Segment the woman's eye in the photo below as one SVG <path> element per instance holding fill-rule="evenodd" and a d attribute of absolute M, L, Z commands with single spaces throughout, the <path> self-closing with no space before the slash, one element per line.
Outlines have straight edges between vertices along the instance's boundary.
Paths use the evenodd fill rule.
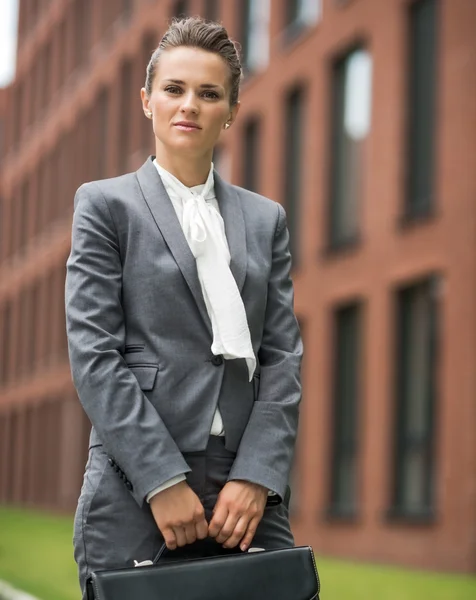
<path fill-rule="evenodd" d="M 219 97 L 217 93 L 216 92 L 208 91 L 206 93 L 205 91 L 203 95 L 205 98 L 214 99 L 218 99 Z"/>
<path fill-rule="evenodd" d="M 165 91 L 169 93 L 176 94 L 181 93 L 181 89 L 179 87 L 173 86 L 169 86 L 165 88 Z"/>

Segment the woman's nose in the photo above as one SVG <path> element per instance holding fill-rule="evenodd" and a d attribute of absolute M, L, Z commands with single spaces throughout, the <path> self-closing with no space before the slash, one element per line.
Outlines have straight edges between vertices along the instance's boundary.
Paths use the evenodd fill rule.
<path fill-rule="evenodd" d="M 181 108 L 181 111 L 184 113 L 189 112 L 198 113 L 198 105 L 196 101 L 195 95 L 192 93 L 190 93 L 183 96 L 183 100 Z"/>

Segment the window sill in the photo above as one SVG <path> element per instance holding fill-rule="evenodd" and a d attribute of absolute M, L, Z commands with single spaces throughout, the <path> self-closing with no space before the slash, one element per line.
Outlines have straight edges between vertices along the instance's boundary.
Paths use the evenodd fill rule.
<path fill-rule="evenodd" d="M 332 506 L 325 511 L 324 520 L 330 523 L 334 523 L 353 524 L 359 521 L 358 509 L 354 507 Z"/>
<path fill-rule="evenodd" d="M 392 507 L 387 512 L 384 519 L 389 523 L 394 523 L 400 526 L 401 525 L 430 526 L 436 524 L 436 517 L 435 510 L 432 508 L 422 509 L 417 511 L 415 510 L 410 510 L 400 507 Z"/>
<path fill-rule="evenodd" d="M 431 207 L 426 210 L 419 212 L 406 212 L 400 217 L 399 222 L 399 228 L 404 230 L 409 229 L 430 223 L 436 219 L 439 216 L 434 207 Z"/>
<path fill-rule="evenodd" d="M 360 236 L 361 235 L 357 234 L 352 237 L 345 239 L 337 241 L 333 241 L 329 242 L 326 248 L 324 249 L 323 254 L 325 258 L 332 258 L 335 256 L 340 256 L 344 254 L 354 253 L 360 249 L 362 241 Z"/>
<path fill-rule="evenodd" d="M 276 48 L 282 51 L 290 52 L 292 46 L 305 40 L 313 33 L 319 21 L 306 23 L 306 22 L 297 20 L 291 23 L 278 35 Z"/>

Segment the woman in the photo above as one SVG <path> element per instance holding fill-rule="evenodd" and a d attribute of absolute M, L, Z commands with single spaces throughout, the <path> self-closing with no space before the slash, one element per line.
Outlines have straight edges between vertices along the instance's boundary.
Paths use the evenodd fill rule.
<path fill-rule="evenodd" d="M 66 304 L 69 350 L 73 380 L 80 399 L 92 423 L 89 456 L 75 520 L 74 543 L 82 590 L 91 571 L 126 567 L 152 558 L 165 541 L 173 558 L 246 551 L 252 546 L 268 549 L 293 545 L 288 516 L 288 480 L 297 429 L 302 346 L 294 311 L 285 211 L 275 202 L 224 182 L 213 169 L 212 152 L 222 129 L 228 129 L 237 118 L 241 65 L 234 45 L 221 25 L 190 18 L 173 22 L 148 64 L 146 84 L 141 91 L 143 109 L 155 133 L 156 153 L 135 173 L 82 185 L 76 193 L 71 252 L 67 265 Z"/>

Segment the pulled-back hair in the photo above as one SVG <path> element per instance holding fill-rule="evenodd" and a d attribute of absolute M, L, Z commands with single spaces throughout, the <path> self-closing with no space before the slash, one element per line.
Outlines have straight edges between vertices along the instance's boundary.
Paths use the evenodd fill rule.
<path fill-rule="evenodd" d="M 161 54 L 166 50 L 183 46 L 196 48 L 217 54 L 226 62 L 230 71 L 230 105 L 235 106 L 238 101 L 240 81 L 242 74 L 242 69 L 236 43 L 230 39 L 226 30 L 221 24 L 203 19 L 199 17 L 188 17 L 179 19 L 174 19 L 153 54 L 147 67 L 145 86 L 149 98 L 152 92 L 153 81 Z"/>

